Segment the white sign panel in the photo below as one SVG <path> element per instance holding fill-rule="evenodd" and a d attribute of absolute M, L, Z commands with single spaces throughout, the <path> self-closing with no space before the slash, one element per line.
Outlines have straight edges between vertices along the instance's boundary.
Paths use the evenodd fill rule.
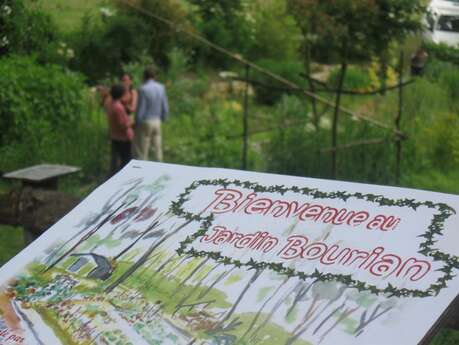
<path fill-rule="evenodd" d="M 418 344 L 459 292 L 459 281 L 456 277 L 459 266 L 459 196 L 406 189 L 219 169 L 198 168 L 138 161 L 132 161 L 125 169 L 96 190 L 71 212 L 0 270 L 0 344 L 82 344 L 277 345 L 361 345 Z"/>

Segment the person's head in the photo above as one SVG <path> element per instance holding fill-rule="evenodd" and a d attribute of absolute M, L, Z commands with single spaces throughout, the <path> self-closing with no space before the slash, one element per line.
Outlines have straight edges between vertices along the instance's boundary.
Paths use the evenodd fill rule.
<path fill-rule="evenodd" d="M 127 73 L 125 73 L 121 76 L 120 80 L 121 82 L 125 87 L 127 89 L 131 89 L 133 85 L 133 79 L 131 75 Z"/>
<path fill-rule="evenodd" d="M 116 100 L 121 100 L 125 93 L 126 93 L 126 89 L 124 85 L 120 84 L 116 84 L 111 87 L 110 93 L 113 100 L 118 101 Z"/>
<path fill-rule="evenodd" d="M 156 79 L 157 75 L 157 68 L 153 65 L 151 65 L 146 68 L 144 72 L 144 80 L 146 81 L 152 79 Z"/>

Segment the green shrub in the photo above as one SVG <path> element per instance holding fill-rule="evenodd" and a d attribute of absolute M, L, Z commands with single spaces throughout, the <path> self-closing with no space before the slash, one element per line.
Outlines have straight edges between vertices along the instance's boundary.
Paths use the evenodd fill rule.
<path fill-rule="evenodd" d="M 36 63 L 32 58 L 20 57 L 0 58 L 0 73 L 2 77 L 0 81 L 0 127 L 2 131 L 0 135 L 0 170 L 7 171 L 31 164 L 45 162 L 56 162 L 74 164 L 81 166 L 88 172 L 92 173 L 100 168 L 101 162 L 107 151 L 101 143 L 105 138 L 105 120 L 89 101 L 87 90 L 81 76 L 67 71 L 58 66 L 50 65 L 43 66 Z"/>
<path fill-rule="evenodd" d="M 245 1 L 241 0 L 224 0 L 220 1 L 208 0 L 189 0 L 194 6 L 195 12 L 193 18 L 198 31 L 208 40 L 226 49 L 246 57 L 254 42 L 253 28 Z M 206 45 L 201 45 L 197 47 L 197 54 L 199 59 L 204 59 L 208 64 L 222 68 L 228 67 L 234 61 L 225 55 Z"/>
<path fill-rule="evenodd" d="M 309 104 L 293 96 L 284 96 L 273 110 L 273 127 L 277 129 L 272 132 L 264 148 L 268 170 L 273 172 L 292 175 L 327 178 L 331 177 L 331 148 L 332 144 L 330 112 L 322 116 L 317 129 L 313 124 Z M 377 183 L 393 183 L 394 175 L 394 170 L 392 162 L 393 150 L 392 145 L 379 145 L 357 146 L 338 150 L 337 157 L 337 168 L 338 178 L 344 180 Z M 386 132 L 370 126 L 363 122 L 357 121 L 343 115 L 338 129 L 338 146 L 354 143 L 359 140 L 366 139 L 385 138 Z"/>
<path fill-rule="evenodd" d="M 162 66 L 167 67 L 168 63 L 168 54 L 173 47 L 179 46 L 183 50 L 190 54 L 196 43 L 195 40 L 177 29 L 195 32 L 196 30 L 191 24 L 189 18 L 190 13 L 188 4 L 181 0 L 136 0 L 138 7 L 144 9 L 145 13 L 140 13 L 136 10 L 122 2 L 118 2 L 119 12 L 125 14 L 144 28 L 142 32 L 137 32 L 137 35 L 141 36 L 140 40 L 147 54 L 153 58 L 155 62 Z M 165 23 L 157 18 L 146 15 L 147 12 L 174 23 L 174 27 Z"/>
<path fill-rule="evenodd" d="M 24 0 L 0 0 L 0 56 L 11 54 L 35 54 L 39 56 L 46 52 L 48 45 L 56 40 L 56 29 L 49 15 L 32 5 L 26 6 Z"/>
<path fill-rule="evenodd" d="M 372 83 L 370 76 L 367 71 L 362 68 L 355 66 L 350 66 L 347 70 L 344 82 L 344 87 L 343 85 L 344 90 L 362 90 L 370 87 Z M 340 72 L 340 68 L 334 68 L 331 73 L 328 80 L 330 87 L 334 89 L 338 83 Z"/>
<path fill-rule="evenodd" d="M 446 88 L 434 82 L 430 81 L 426 78 L 421 78 L 416 80 L 416 82 L 405 89 L 404 93 L 405 97 L 404 106 L 403 127 L 410 131 L 417 132 L 423 127 L 430 124 L 437 115 L 449 107 L 450 101 L 448 94 L 449 92 Z"/>
<path fill-rule="evenodd" d="M 255 79 L 259 84 L 254 84 L 257 101 L 263 104 L 272 105 L 279 101 L 282 95 L 286 93 L 285 89 L 286 85 L 266 75 L 257 72 L 251 79 Z M 281 61 L 270 59 L 263 59 L 256 62 L 258 65 L 270 71 L 302 86 L 305 86 L 305 80 L 300 75 L 304 70 L 302 63 L 294 60 L 288 61 Z"/>
<path fill-rule="evenodd" d="M 240 135 L 242 132 L 242 108 L 240 103 L 233 101 L 218 101 L 206 107 L 202 104 L 194 109 L 188 109 L 188 112 L 180 114 L 172 113 L 170 120 L 164 126 L 164 132 L 166 157 L 169 162 L 194 165 L 231 168 L 240 168 L 241 164 L 241 139 Z"/>
<path fill-rule="evenodd" d="M 88 17 L 84 18 L 80 29 L 72 38 L 76 56 L 71 65 L 72 68 L 83 73 L 88 77 L 90 82 L 95 82 L 110 76 L 120 76 L 122 72 L 122 65 L 138 60 L 140 56 L 144 56 L 150 41 L 151 43 L 151 33 L 145 23 L 137 17 L 132 15 L 118 14 L 112 17 L 108 17 L 105 21 L 98 21 Z"/>
<path fill-rule="evenodd" d="M 428 51 L 430 58 L 434 58 L 442 61 L 451 63 L 459 66 L 459 47 L 451 47 L 443 43 L 437 44 L 429 42 L 424 42 L 424 48 Z"/>
<path fill-rule="evenodd" d="M 274 0 L 270 1 L 265 1 L 259 2 L 255 1 L 251 2 L 252 6 L 247 15 L 251 20 L 253 28 L 253 41 L 246 56 L 251 60 L 270 59 L 276 59 L 280 63 L 298 59 L 298 54 L 300 49 L 302 36 L 301 32 L 292 16 L 287 13 L 286 1 L 282 0 Z"/>

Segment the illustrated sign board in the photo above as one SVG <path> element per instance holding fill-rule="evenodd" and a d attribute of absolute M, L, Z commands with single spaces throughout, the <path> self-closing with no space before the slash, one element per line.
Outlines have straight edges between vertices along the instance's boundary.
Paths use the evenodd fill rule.
<path fill-rule="evenodd" d="M 418 344 L 459 292 L 459 215 L 459 196 L 389 187 L 219 169 L 189 167 L 132 160 L 123 170 L 97 189 L 72 211 L 0 270 L 0 344 L 135 344 L 224 345 L 228 344 L 287 345 L 359 345 Z"/>

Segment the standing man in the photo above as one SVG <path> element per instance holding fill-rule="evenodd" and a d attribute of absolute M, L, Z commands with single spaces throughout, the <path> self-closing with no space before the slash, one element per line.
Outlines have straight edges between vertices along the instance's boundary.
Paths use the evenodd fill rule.
<path fill-rule="evenodd" d="M 166 120 L 169 112 L 169 107 L 166 93 L 164 85 L 156 81 L 156 67 L 150 66 L 144 71 L 144 84 L 139 88 L 138 104 L 136 114 L 134 149 L 134 154 L 136 158 L 143 160 L 148 160 L 150 147 L 152 140 L 156 156 L 156 160 L 161 162 L 163 159 L 161 136 L 161 122 Z"/>

